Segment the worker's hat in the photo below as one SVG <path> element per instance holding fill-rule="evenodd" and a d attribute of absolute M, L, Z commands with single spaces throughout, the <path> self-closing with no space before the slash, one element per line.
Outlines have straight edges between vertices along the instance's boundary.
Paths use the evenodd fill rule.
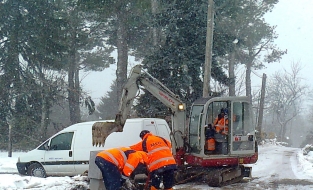
<path fill-rule="evenodd" d="M 143 130 L 139 133 L 141 134 L 139 135 L 142 140 L 143 138 L 147 133 L 151 133 L 150 132 L 149 130 Z"/>

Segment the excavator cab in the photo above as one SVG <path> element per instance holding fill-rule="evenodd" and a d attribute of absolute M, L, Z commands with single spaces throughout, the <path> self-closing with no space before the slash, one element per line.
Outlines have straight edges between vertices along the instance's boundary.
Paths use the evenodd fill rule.
<path fill-rule="evenodd" d="M 201 98 L 194 102 L 191 109 L 189 126 L 188 143 L 190 147 L 189 153 L 192 154 L 197 155 L 202 158 L 210 157 L 223 158 L 251 155 L 255 154 L 255 126 L 252 121 L 252 110 L 248 97 L 214 97 L 212 98 Z M 222 114 L 221 115 L 221 110 L 226 113 Z"/>

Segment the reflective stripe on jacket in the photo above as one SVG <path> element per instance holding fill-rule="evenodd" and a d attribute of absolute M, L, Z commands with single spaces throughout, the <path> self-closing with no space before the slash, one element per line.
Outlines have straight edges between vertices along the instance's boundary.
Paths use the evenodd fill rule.
<path fill-rule="evenodd" d="M 176 169 L 176 162 L 171 152 L 171 143 L 167 140 L 161 137 L 155 136 L 150 133 L 147 133 L 143 138 L 143 140 L 136 144 L 129 147 L 135 150 L 147 152 L 148 156 L 148 161 L 147 165 L 150 172 L 160 169 L 164 169 L 165 171 L 167 167 L 168 167 L 172 169 Z"/>

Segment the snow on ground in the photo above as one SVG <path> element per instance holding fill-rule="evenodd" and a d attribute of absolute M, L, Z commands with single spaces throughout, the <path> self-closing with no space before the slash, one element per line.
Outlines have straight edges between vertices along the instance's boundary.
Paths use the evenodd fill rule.
<path fill-rule="evenodd" d="M 12 157 L 8 157 L 8 152 L 0 152 L 0 190 L 13 190 L 30 189 L 39 190 L 43 189 L 52 190 L 68 190 L 72 189 L 76 187 L 88 187 L 86 180 L 86 176 L 62 177 L 54 177 L 40 178 L 28 176 L 23 176 L 19 175 L 17 171 L 16 164 L 19 155 L 25 154 L 25 152 L 13 152 Z M 8 173 L 17 173 L 15 174 L 6 174 Z"/>
<path fill-rule="evenodd" d="M 233 189 L 245 187 L 255 187 L 255 189 L 262 189 L 262 183 L 268 183 L 269 180 L 280 181 L 287 179 L 291 180 L 296 179 L 310 180 L 313 179 L 313 169 L 312 165 L 313 161 L 313 152 L 308 152 L 308 155 L 303 155 L 303 150 L 298 148 L 291 148 L 277 145 L 272 143 L 269 143 L 259 146 L 259 158 L 257 163 L 252 165 L 252 173 L 253 179 L 245 184 L 238 187 L 238 185 L 233 185 L 226 189 Z M 63 177 L 55 177 L 39 178 L 27 176 L 22 176 L 17 173 L 16 162 L 19 155 L 26 154 L 22 152 L 14 152 L 11 158 L 7 157 L 8 153 L 6 152 L 0 152 L 0 190 L 13 190 L 30 189 L 37 190 L 41 189 L 52 190 L 67 190 L 81 189 L 87 189 L 88 187 L 85 176 Z M 204 184 L 197 184 L 189 183 L 187 184 L 179 185 L 175 186 L 175 189 L 194 189 L 202 190 L 214 189 Z M 291 185 L 289 183 L 280 188 L 265 188 L 268 189 L 305 189 L 309 186 L 301 187 L 301 184 L 297 184 L 297 186 Z M 288 170 L 289 167 L 291 172 L 283 172 Z M 17 174 L 7 174 L 14 172 Z M 225 188 L 216 188 L 220 190 Z"/>

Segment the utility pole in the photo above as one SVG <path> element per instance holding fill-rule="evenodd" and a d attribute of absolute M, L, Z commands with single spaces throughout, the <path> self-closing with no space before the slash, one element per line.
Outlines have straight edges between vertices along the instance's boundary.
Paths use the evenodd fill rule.
<path fill-rule="evenodd" d="M 208 97 L 210 92 L 211 92 L 210 86 L 211 70 L 212 57 L 213 39 L 214 19 L 214 0 L 208 0 L 208 5 L 207 22 L 207 26 L 206 45 L 205 58 L 203 82 L 203 97 Z"/>
<path fill-rule="evenodd" d="M 158 31 L 157 26 L 153 26 L 152 30 L 153 44 L 154 48 L 156 48 L 159 42 L 159 35 Z M 155 16 L 157 14 L 158 8 L 159 7 L 158 4 L 158 0 L 151 0 L 151 8 L 153 16 Z"/>
<path fill-rule="evenodd" d="M 9 123 L 9 133 L 8 138 L 9 136 L 8 149 L 8 157 L 12 157 L 12 127 Z"/>
<path fill-rule="evenodd" d="M 257 141 L 260 143 L 262 139 L 261 140 L 262 128 L 263 115 L 264 105 L 265 94 L 266 82 L 266 75 L 267 74 L 263 73 L 262 82 L 261 95 L 259 109 L 258 119 L 257 130 L 258 131 L 257 134 Z"/>

